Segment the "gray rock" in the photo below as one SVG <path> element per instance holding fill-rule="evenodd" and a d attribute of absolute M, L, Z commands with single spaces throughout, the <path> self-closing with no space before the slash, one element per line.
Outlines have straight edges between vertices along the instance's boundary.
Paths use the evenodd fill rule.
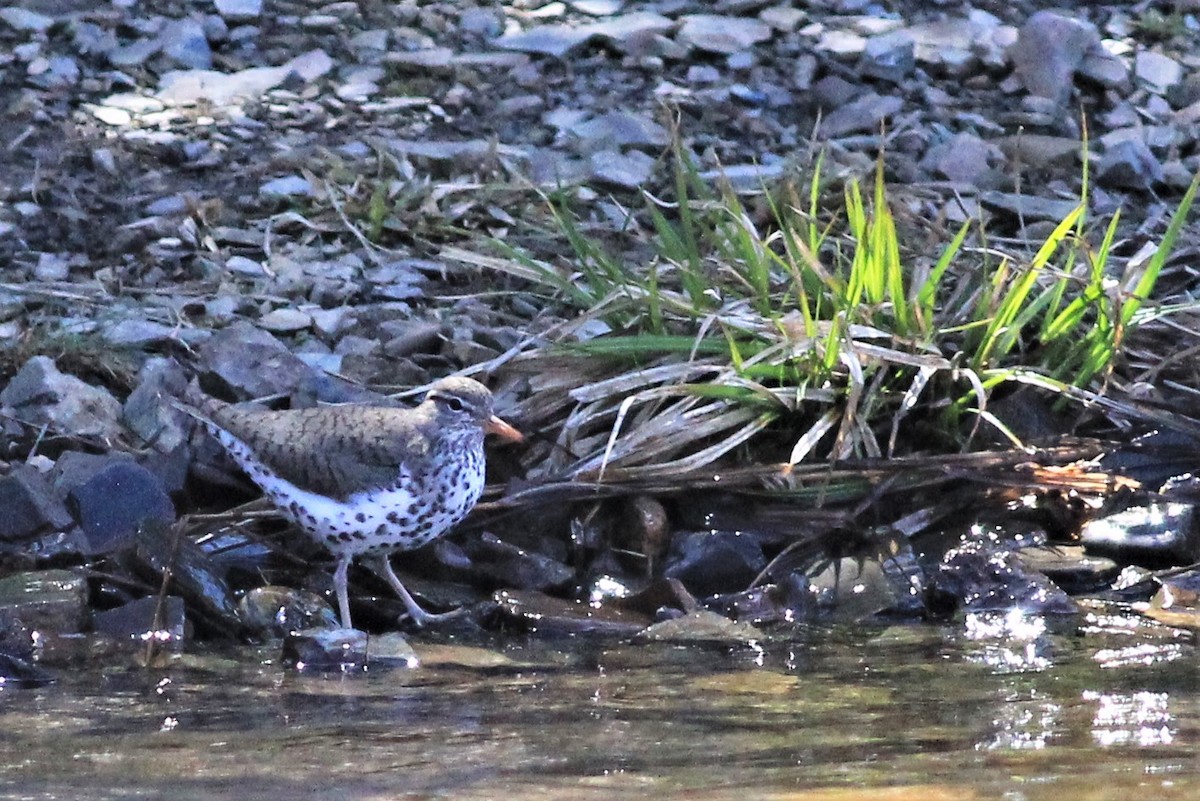
<path fill-rule="evenodd" d="M 1097 169 L 1097 180 L 1101 185 L 1124 189 L 1145 190 L 1162 180 L 1163 170 L 1161 163 L 1142 139 L 1126 139 L 1107 149 L 1100 159 Z"/>
<path fill-rule="evenodd" d="M 73 523 L 72 518 L 54 492 L 50 483 L 43 475 L 28 465 L 16 465 L 8 475 L 0 478 L 0 532 L 0 541 L 19 542 L 30 539 L 47 530 L 66 531 Z"/>
<path fill-rule="evenodd" d="M 1017 41 L 1010 51 L 1015 70 L 1026 90 L 1035 95 L 1053 100 L 1058 103 L 1065 103 L 1070 95 L 1074 75 L 1088 53 L 1102 50 L 1099 33 L 1094 25 L 1084 20 L 1066 16 L 1052 11 L 1039 11 L 1031 16 L 1020 29 Z"/>
<path fill-rule="evenodd" d="M 852 31 L 836 28 L 824 31 L 815 45 L 815 49 L 839 59 L 851 61 L 861 56 L 866 48 L 866 38 Z"/>
<path fill-rule="evenodd" d="M 994 144 L 1003 152 L 1008 159 L 1036 168 L 1053 167 L 1068 167 L 1075 163 L 1082 153 L 1082 143 L 1074 138 L 1024 133 L 995 140 Z"/>
<path fill-rule="evenodd" d="M 140 645 L 150 638 L 160 645 L 169 643 L 176 648 L 181 647 L 187 636 L 189 628 L 187 620 L 184 599 L 169 595 L 163 598 L 161 616 L 156 614 L 159 610 L 160 602 L 157 596 L 144 597 L 116 608 L 95 613 L 92 619 L 93 630 L 118 640 L 132 641 Z"/>
<path fill-rule="evenodd" d="M 162 50 L 162 41 L 157 38 L 147 38 L 134 41 L 128 45 L 110 50 L 107 54 L 108 61 L 117 68 L 126 67 L 140 66 Z"/>
<path fill-rule="evenodd" d="M 1016 193 L 1008 193 L 996 191 L 988 191 L 980 194 L 979 198 L 982 204 L 989 208 L 1003 211 L 1019 216 L 1027 221 L 1036 220 L 1060 222 L 1078 206 L 1078 201 L 1070 200 L 1057 200 Z"/>
<path fill-rule="evenodd" d="M 996 147 L 969 133 L 960 133 L 950 139 L 931 148 L 922 162 L 923 167 L 949 180 L 973 184 L 979 184 L 981 178 L 1004 161 L 1002 152 Z"/>
<path fill-rule="evenodd" d="M 119 458 L 84 482 L 73 488 L 68 495 L 68 502 L 86 537 L 90 554 L 110 553 L 120 549 L 130 542 L 144 521 L 151 519 L 171 524 L 175 519 L 174 505 L 157 476 L 141 466 Z"/>
<path fill-rule="evenodd" d="M 274 67 L 256 67 L 229 74 L 208 70 L 171 71 L 162 75 L 155 98 L 168 106 L 189 106 L 206 100 L 218 106 L 226 106 L 240 100 L 251 100 L 259 98 L 267 91 L 281 84 L 292 72 L 288 66 Z"/>
<path fill-rule="evenodd" d="M 18 620 L 28 629 L 59 633 L 73 633 L 81 631 L 86 624 L 88 591 L 86 579 L 68 570 L 48 570 L 44 571 L 16 573 L 0 580 L 0 612 Z"/>
<path fill-rule="evenodd" d="M 910 75 L 915 67 L 915 42 L 906 31 L 895 31 L 890 33 L 872 37 L 866 41 L 858 67 L 861 74 L 899 84 Z"/>
<path fill-rule="evenodd" d="M 770 39 L 773 34 L 771 27 L 757 19 L 705 14 L 694 14 L 681 17 L 681 26 L 676 36 L 680 43 L 699 50 L 728 55 L 747 49 L 759 43 Z"/>
<path fill-rule="evenodd" d="M 29 66 L 28 79 L 31 83 L 40 88 L 50 90 L 59 90 L 72 87 L 79 82 L 81 74 L 80 68 L 75 59 L 65 56 L 53 56 L 48 59 L 39 60 Z"/>
<path fill-rule="evenodd" d="M 262 317 L 258 322 L 259 327 L 271 332 L 289 334 L 309 329 L 312 325 L 312 317 L 306 312 L 297 309 L 287 308 L 281 308 L 273 310 Z"/>
<path fill-rule="evenodd" d="M 185 68 L 207 70 L 212 66 L 212 52 L 209 46 L 202 21 L 190 18 L 168 21 L 160 36 L 163 53 L 178 65 Z"/>
<path fill-rule="evenodd" d="M 259 189 L 260 196 L 272 200 L 289 200 L 299 198 L 308 198 L 315 197 L 317 193 L 315 188 L 308 179 L 298 175 L 293 175 L 274 179 L 261 185 Z"/>
<path fill-rule="evenodd" d="M 463 11 L 459 18 L 458 23 L 460 30 L 469 33 L 488 38 L 492 38 L 499 35 L 503 32 L 503 14 L 496 9 L 482 8 L 468 8 Z"/>
<path fill-rule="evenodd" d="M 1137 53 L 1134 65 L 1134 76 L 1138 83 L 1156 94 L 1164 94 L 1172 87 L 1180 83 L 1183 77 L 1183 66 L 1177 61 L 1156 51 L 1142 50 Z"/>
<path fill-rule="evenodd" d="M 253 278 L 262 278 L 266 277 L 266 273 L 261 262 L 239 255 L 229 256 L 225 263 L 225 268 L 232 273 Z"/>
<path fill-rule="evenodd" d="M 55 432 L 88 438 L 110 439 L 118 437 L 122 429 L 119 424 L 120 405 L 107 390 L 89 385 L 75 377 L 61 373 L 49 357 L 36 355 L 28 361 L 0 393 L 0 405 L 8 414 L 34 425 L 47 425 Z"/>
<path fill-rule="evenodd" d="M 108 344 L 121 347 L 142 348 L 148 346 L 178 340 L 182 329 L 145 319 L 125 319 L 109 324 L 102 325 L 99 334 Z"/>
<path fill-rule="evenodd" d="M 0 8 L 0 19 L 13 29 L 20 31 L 42 33 L 46 32 L 56 22 L 53 17 L 15 6 Z"/>
<path fill-rule="evenodd" d="M 37 280 L 45 282 L 65 281 L 69 277 L 70 267 L 69 255 L 60 253 L 40 253 L 34 269 L 34 276 Z"/>
<path fill-rule="evenodd" d="M 670 143 L 670 134 L 664 127 L 640 114 L 618 111 L 613 111 L 578 123 L 570 127 L 570 131 L 581 140 L 581 152 L 586 154 L 603 149 L 617 149 L 625 147 L 656 148 L 664 147 Z"/>
<path fill-rule="evenodd" d="M 182 396 L 188 381 L 181 367 L 174 360 L 155 356 L 145 362 L 139 371 L 136 385 L 123 406 L 123 420 L 126 426 L 144 442 L 153 442 L 156 450 L 163 453 L 172 452 L 187 441 L 187 435 L 180 423 L 180 415 L 170 404 L 170 399 Z"/>
<path fill-rule="evenodd" d="M 214 0 L 214 4 L 218 14 L 223 18 L 232 22 L 243 22 L 255 20 L 261 15 L 263 5 L 262 0 Z"/>
<path fill-rule="evenodd" d="M 578 50 L 593 37 L 586 28 L 559 24 L 537 26 L 522 32 L 504 35 L 494 40 L 493 44 L 501 48 L 539 55 L 544 55 L 561 59 Z"/>
<path fill-rule="evenodd" d="M 878 133 L 882 122 L 900 111 L 903 107 L 903 99 L 893 96 L 884 96 L 871 92 L 849 103 L 833 109 L 823 120 L 818 133 L 824 138 L 835 138 L 858 132 Z"/>
<path fill-rule="evenodd" d="M 313 371 L 269 333 L 246 322 L 239 322 L 219 331 L 199 348 L 199 356 L 206 372 L 219 380 L 240 399 L 245 400 L 292 392 L 305 380 L 314 375 Z"/>
<path fill-rule="evenodd" d="M 778 5 L 767 8 L 760 12 L 759 17 L 762 21 L 778 31 L 788 33 L 795 31 L 806 17 L 805 11 L 789 5 Z"/>
<path fill-rule="evenodd" d="M 589 160 L 589 177 L 592 181 L 625 189 L 638 189 L 645 185 L 651 177 L 656 160 L 648 155 L 639 151 L 632 151 L 624 154 L 617 151 L 606 150 L 592 154 Z"/>
<path fill-rule="evenodd" d="M 1094 82 L 1107 89 L 1112 89 L 1124 94 L 1130 90 L 1130 70 L 1128 65 L 1125 61 L 1101 47 L 1092 49 L 1086 54 L 1076 70 L 1077 75 Z"/>
<path fill-rule="evenodd" d="M 58 458 L 51 473 L 54 487 L 58 494 L 64 497 L 73 489 L 89 480 L 102 470 L 111 465 L 114 461 L 121 460 L 131 463 L 135 461 L 132 454 L 117 451 L 101 454 L 78 451 L 66 451 Z"/>
<path fill-rule="evenodd" d="M 584 26 L 585 30 L 592 36 L 612 43 L 622 49 L 628 49 L 635 41 L 644 41 L 653 37 L 666 34 L 675 28 L 675 21 L 656 13 L 644 11 L 637 11 L 626 14 L 618 15 Z"/>

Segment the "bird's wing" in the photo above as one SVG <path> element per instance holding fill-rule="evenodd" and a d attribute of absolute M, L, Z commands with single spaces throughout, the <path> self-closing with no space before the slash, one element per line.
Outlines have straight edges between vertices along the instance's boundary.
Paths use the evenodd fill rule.
<path fill-rule="evenodd" d="M 223 429 L 249 446 L 265 467 L 299 487 L 343 500 L 360 491 L 393 485 L 398 480 L 403 462 L 419 461 L 424 455 L 417 443 L 400 444 L 385 426 L 380 410 L 363 408 L 350 413 L 344 406 L 336 414 L 328 407 L 287 412 L 254 412 L 225 406 L 212 416 L 217 429 Z"/>

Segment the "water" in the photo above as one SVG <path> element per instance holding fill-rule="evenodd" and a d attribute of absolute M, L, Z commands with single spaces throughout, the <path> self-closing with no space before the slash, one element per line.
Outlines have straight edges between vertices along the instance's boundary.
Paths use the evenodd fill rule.
<path fill-rule="evenodd" d="M 53 686 L 0 690 L 0 798 L 347 799 L 748 799 L 1046 799 L 1192 799 L 1200 797 L 1200 696 L 1192 635 L 1148 623 L 1130 614 L 1093 615 L 1056 628 L 1014 615 L 932 625 L 811 629 L 756 647 L 501 638 L 490 644 L 436 643 L 430 633 L 414 638 L 423 666 L 350 675 L 302 676 L 278 667 L 269 648 L 193 655 L 165 669 L 115 668 L 66 672 Z"/>

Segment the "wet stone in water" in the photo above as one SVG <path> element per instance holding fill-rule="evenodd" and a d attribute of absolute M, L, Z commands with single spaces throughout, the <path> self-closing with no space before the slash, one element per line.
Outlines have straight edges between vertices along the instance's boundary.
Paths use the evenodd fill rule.
<path fill-rule="evenodd" d="M 250 633 L 273 638 L 283 638 L 293 632 L 306 629 L 339 627 L 337 618 L 331 606 L 320 595 L 302 590 L 278 586 L 265 586 L 252 589 L 244 595 L 238 604 L 239 613 Z"/>
<path fill-rule="evenodd" d="M 149 596 L 128 603 L 114 609 L 98 612 L 93 617 L 93 628 L 96 632 L 110 636 L 118 640 L 131 640 L 141 643 L 151 639 L 159 643 L 169 642 L 176 648 L 181 647 L 189 632 L 183 598 L 167 595 L 162 601 L 160 611 L 160 599 L 156 596 Z"/>
<path fill-rule="evenodd" d="M 368 634 L 355 629 L 335 628 L 317 628 L 292 632 L 284 639 L 282 657 L 283 663 L 300 671 L 335 672 L 358 672 L 366 667 L 368 659 Z"/>
<path fill-rule="evenodd" d="M 994 548 L 987 543 L 968 542 L 947 552 L 932 580 L 933 591 L 940 597 L 951 599 L 956 606 L 971 612 L 1006 612 L 1018 607 L 1028 614 L 1075 614 L 1079 609 L 1068 595 L 1043 574 L 1027 569 L 1010 550 Z"/>
<path fill-rule="evenodd" d="M 61 633 L 77 632 L 83 629 L 88 615 L 87 601 L 88 597 L 87 583 L 83 577 L 66 570 L 49 570 L 45 571 L 16 573 L 0 580 L 0 612 L 9 620 L 19 620 L 25 627 Z"/>

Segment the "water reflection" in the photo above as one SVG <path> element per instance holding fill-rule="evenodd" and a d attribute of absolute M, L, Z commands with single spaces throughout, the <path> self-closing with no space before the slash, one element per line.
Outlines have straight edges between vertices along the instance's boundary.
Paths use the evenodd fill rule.
<path fill-rule="evenodd" d="M 280 670 L 268 654 L 207 655 L 154 674 L 130 669 L 64 677 L 56 686 L 0 693 L 0 798 L 167 796 L 178 799 L 448 797 L 459 799 L 528 798 L 805 799 L 881 798 L 1013 798 L 1060 801 L 1065 784 L 1080 798 L 1191 798 L 1199 791 L 1200 765 L 1191 755 L 1200 734 L 1194 659 L 1165 658 L 1167 651 L 1192 656 L 1190 641 L 1166 630 L 1089 620 L 1076 627 L 1016 614 L 973 617 L 948 626 L 848 627 L 799 630 L 791 641 L 768 641 L 755 648 L 632 644 L 601 640 L 545 642 L 507 638 L 475 650 L 417 640 L 422 667 L 349 676 L 302 676 Z M 1149 645 L 1158 649 L 1155 659 L 1115 661 L 1099 655 Z"/>

